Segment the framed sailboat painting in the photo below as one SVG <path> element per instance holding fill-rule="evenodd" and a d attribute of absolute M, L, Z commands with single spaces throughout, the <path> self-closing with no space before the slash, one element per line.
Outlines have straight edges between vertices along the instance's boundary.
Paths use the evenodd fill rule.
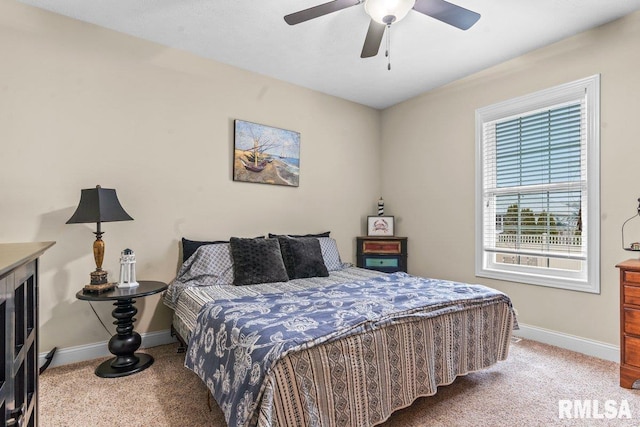
<path fill-rule="evenodd" d="M 298 187 L 299 183 L 300 136 L 298 132 L 268 126 L 236 119 L 234 123 L 234 145 L 233 180 L 248 182 Z"/>

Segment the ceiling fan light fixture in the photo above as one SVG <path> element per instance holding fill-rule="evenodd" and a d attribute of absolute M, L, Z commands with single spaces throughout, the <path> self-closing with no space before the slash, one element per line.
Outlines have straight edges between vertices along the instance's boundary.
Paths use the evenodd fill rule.
<path fill-rule="evenodd" d="M 415 0 L 365 0 L 365 11 L 373 20 L 381 24 L 389 25 L 402 20 L 413 7 L 415 3 Z"/>

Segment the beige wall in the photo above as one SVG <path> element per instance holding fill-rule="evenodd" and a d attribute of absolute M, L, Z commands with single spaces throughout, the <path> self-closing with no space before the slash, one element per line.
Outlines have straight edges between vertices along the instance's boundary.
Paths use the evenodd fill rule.
<path fill-rule="evenodd" d="M 379 112 L 369 108 L 70 19 L 7 0 L 0 0 L 0 142 L 2 149 L 0 172 L 0 242 L 56 240 L 57 244 L 42 258 L 40 301 L 40 351 L 106 341 L 109 337 L 92 314 L 88 303 L 75 298 L 94 266 L 91 251 L 95 224 L 65 225 L 79 201 L 80 189 L 99 185 L 117 190 L 120 201 L 135 221 L 103 224 L 106 253 L 104 266 L 116 281 L 119 252 L 128 246 L 136 252 L 138 278 L 169 281 L 175 276 L 180 237 L 211 239 L 285 232 L 294 233 L 331 231 L 346 262 L 353 259 L 355 248 L 354 237 L 362 232 L 361 218 L 374 211 L 379 192 Z M 233 120 L 237 118 L 301 132 L 301 172 L 299 188 L 232 182 Z M 137 330 L 144 332 L 168 329 L 171 315 L 156 296 L 140 299 Z M 110 329 L 112 304 L 93 303 Z"/>
<path fill-rule="evenodd" d="M 640 11 L 620 20 L 530 53 L 385 110 L 382 116 L 382 188 L 389 212 L 399 217 L 398 232 L 409 237 L 409 270 L 414 274 L 487 284 L 507 292 L 512 298 L 521 323 L 616 345 L 619 341 L 618 274 L 615 264 L 633 255 L 621 249 L 620 228 L 624 220 L 634 214 L 640 192 L 638 185 L 638 160 L 640 156 L 640 142 L 636 128 L 640 115 Z M 475 232 L 474 216 L 475 154 L 474 129 L 475 109 L 599 73 L 601 78 L 601 295 L 596 295 L 480 278 L 474 276 Z"/>

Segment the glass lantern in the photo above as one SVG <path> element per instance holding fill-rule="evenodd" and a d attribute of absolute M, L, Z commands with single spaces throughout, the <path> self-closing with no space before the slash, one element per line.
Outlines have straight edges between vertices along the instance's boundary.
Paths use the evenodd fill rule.
<path fill-rule="evenodd" d="M 120 278 L 118 284 L 118 288 L 133 288 L 139 285 L 136 280 L 135 267 L 136 261 L 134 252 L 130 249 L 127 248 L 121 252 L 120 265 Z"/>
<path fill-rule="evenodd" d="M 625 221 L 622 226 L 622 246 L 624 250 L 631 251 L 640 251 L 640 242 L 638 241 L 628 243 L 625 239 L 625 228 L 631 220 L 635 218 L 640 217 L 640 197 L 638 200 L 639 203 L 636 214 Z M 634 227 L 638 229 L 638 226 Z M 638 233 L 632 233 L 635 235 Z"/>

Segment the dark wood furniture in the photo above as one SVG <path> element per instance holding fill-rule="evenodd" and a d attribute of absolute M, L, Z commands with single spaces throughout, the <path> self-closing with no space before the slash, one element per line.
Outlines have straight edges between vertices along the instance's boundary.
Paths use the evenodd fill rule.
<path fill-rule="evenodd" d="M 369 236 L 367 237 L 357 237 L 357 267 L 381 271 L 389 273 L 400 271 L 407 272 L 407 237 L 393 237 Z"/>
<path fill-rule="evenodd" d="M 626 388 L 633 388 L 633 384 L 640 378 L 640 260 L 636 259 L 631 259 L 620 263 L 616 266 L 620 269 L 620 378 L 620 386 Z"/>
<path fill-rule="evenodd" d="M 5 426 L 38 426 L 38 418 L 38 286 L 39 256 L 56 242 L 39 242 L 37 243 L 22 243 L 0 244 L 0 326 L 3 351 L 0 357 L 2 361 L 0 371 L 0 415 Z"/>
<path fill-rule="evenodd" d="M 154 360 L 151 355 L 143 353 L 134 353 L 141 346 L 141 336 L 134 329 L 133 322 L 137 319 L 133 317 L 139 311 L 134 307 L 135 299 L 159 293 L 167 289 L 167 284 L 159 281 L 139 281 L 139 286 L 134 288 L 118 288 L 102 293 L 92 293 L 81 290 L 76 295 L 77 299 L 89 301 L 114 301 L 115 308 L 112 312 L 117 333 L 110 340 L 108 345 L 109 351 L 116 356 L 104 362 L 96 368 L 95 373 L 98 377 L 109 378 L 115 378 L 130 375 L 141 371 L 152 365 Z"/>

